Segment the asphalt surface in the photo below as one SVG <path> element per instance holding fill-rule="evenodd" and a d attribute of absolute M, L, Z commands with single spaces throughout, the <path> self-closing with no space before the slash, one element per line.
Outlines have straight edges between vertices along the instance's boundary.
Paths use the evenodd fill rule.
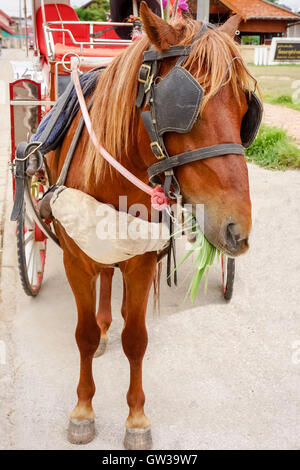
<path fill-rule="evenodd" d="M 160 315 L 153 314 L 151 304 L 148 311 L 149 344 L 144 362 L 144 388 L 146 396 L 146 412 L 152 423 L 154 449 L 300 449 L 300 415 L 299 402 L 300 368 L 299 282 L 300 262 L 300 171 L 270 172 L 249 164 L 254 220 L 250 252 L 238 260 L 234 299 L 227 305 L 222 298 L 220 266 L 216 264 L 210 272 L 208 292 L 200 296 L 194 305 L 184 298 L 188 283 L 189 265 L 180 270 L 180 287 L 169 289 L 163 276 Z M 44 284 L 38 297 L 34 299 L 25 296 L 20 286 L 16 262 L 15 227 L 9 220 L 12 197 L 7 165 L 10 138 L 9 129 L 8 97 L 1 86 L 12 78 L 8 60 L 22 58 L 20 51 L 5 51 L 0 60 L 0 172 L 1 219 L 4 236 L 2 257 L 0 319 L 0 425 L 0 449 L 73 449 L 78 447 L 68 443 L 66 436 L 68 416 L 76 401 L 76 390 L 79 368 L 79 356 L 74 337 L 76 322 L 75 302 L 64 274 L 61 251 L 49 241 Z M 126 395 L 129 378 L 129 367 L 120 342 L 122 323 L 120 312 L 122 289 L 120 274 L 116 272 L 113 287 L 113 321 L 109 335 L 109 344 L 105 355 L 94 360 L 94 376 L 97 389 L 94 402 L 97 419 L 97 436 L 93 442 L 81 447 L 85 449 L 121 449 L 127 412 Z"/>

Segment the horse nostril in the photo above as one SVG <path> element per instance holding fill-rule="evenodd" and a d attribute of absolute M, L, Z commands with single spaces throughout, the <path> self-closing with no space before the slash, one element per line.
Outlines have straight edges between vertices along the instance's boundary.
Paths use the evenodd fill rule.
<path fill-rule="evenodd" d="M 240 240 L 240 234 L 239 234 L 237 225 L 233 223 L 231 223 L 227 225 L 225 237 L 227 244 L 230 248 L 237 249 L 239 240 Z"/>
<path fill-rule="evenodd" d="M 236 224 L 232 223 L 230 223 L 226 228 L 225 234 L 225 238 L 227 246 L 229 249 L 234 251 L 241 250 L 247 247 L 248 245 L 248 238 L 242 238 L 240 234 L 239 228 Z"/>

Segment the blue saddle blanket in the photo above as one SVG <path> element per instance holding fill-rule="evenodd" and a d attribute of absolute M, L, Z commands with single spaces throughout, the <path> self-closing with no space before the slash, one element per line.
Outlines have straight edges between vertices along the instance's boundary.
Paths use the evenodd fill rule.
<path fill-rule="evenodd" d="M 45 154 L 58 147 L 69 128 L 75 116 L 79 110 L 79 104 L 76 92 L 73 84 L 71 81 L 63 93 L 54 106 L 45 116 L 42 120 L 35 134 L 30 138 L 31 142 L 41 142 L 42 144 L 39 150 L 44 154 Z M 83 92 L 85 98 L 89 97 L 94 91 L 100 74 L 103 68 L 101 67 L 85 73 L 80 76 L 80 81 Z"/>

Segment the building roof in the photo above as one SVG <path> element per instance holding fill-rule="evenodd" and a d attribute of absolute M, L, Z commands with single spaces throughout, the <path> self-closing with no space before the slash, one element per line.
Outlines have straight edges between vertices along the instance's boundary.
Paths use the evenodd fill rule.
<path fill-rule="evenodd" d="M 13 18 L 8 15 L 2 10 L 0 8 L 0 15 L 4 17 L 8 20 L 9 20 L 10 23 L 14 23 L 15 21 Z"/>
<path fill-rule="evenodd" d="M 16 34 L 14 30 L 11 28 L 7 26 L 7 25 L 0 21 L 0 29 L 2 29 L 9 33 L 9 34 L 14 35 Z"/>
<path fill-rule="evenodd" d="M 220 2 L 235 13 L 240 14 L 243 18 L 248 19 L 274 19 L 295 20 L 299 19 L 299 15 L 296 14 L 287 8 L 277 4 L 274 4 L 266 0 L 220 0 Z"/>

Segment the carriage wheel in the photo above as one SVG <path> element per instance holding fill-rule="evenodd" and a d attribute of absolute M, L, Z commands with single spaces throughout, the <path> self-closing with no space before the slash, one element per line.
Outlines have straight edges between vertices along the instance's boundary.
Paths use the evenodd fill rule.
<path fill-rule="evenodd" d="M 222 264 L 222 279 L 223 283 L 224 295 L 225 300 L 229 301 L 232 299 L 234 283 L 235 275 L 235 259 L 231 258 L 227 258 L 223 254 L 221 258 Z"/>
<path fill-rule="evenodd" d="M 40 289 L 42 283 L 45 264 L 47 242 L 47 238 L 35 222 L 28 209 L 26 211 L 26 202 L 24 197 L 23 205 L 23 209 L 17 221 L 17 248 L 19 271 L 21 282 L 25 293 L 30 296 L 36 296 Z M 44 169 L 32 178 L 27 178 L 27 186 L 25 189 L 30 196 L 34 207 L 48 187 L 48 178 Z"/>

